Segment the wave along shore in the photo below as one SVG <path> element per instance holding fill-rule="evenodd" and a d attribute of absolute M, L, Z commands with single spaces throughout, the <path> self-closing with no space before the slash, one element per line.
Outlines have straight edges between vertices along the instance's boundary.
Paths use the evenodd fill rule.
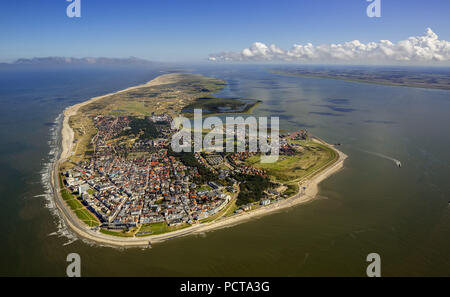
<path fill-rule="evenodd" d="M 310 179 L 299 182 L 299 191 L 296 195 L 257 209 L 228 217 L 223 217 L 211 222 L 198 224 L 179 230 L 157 235 L 152 235 L 145 237 L 120 237 L 104 234 L 99 231 L 95 231 L 78 219 L 75 214 L 68 206 L 62 198 L 59 185 L 59 165 L 69 158 L 73 152 L 74 133 L 69 124 L 69 118 L 76 113 L 81 107 L 108 96 L 143 87 L 154 86 L 173 82 L 171 75 L 168 75 L 162 75 L 145 84 L 129 88 L 116 92 L 93 98 L 89 100 L 69 107 L 65 109 L 63 122 L 61 130 L 61 151 L 60 155 L 53 164 L 51 183 L 55 205 L 60 212 L 66 225 L 78 236 L 91 242 L 118 247 L 147 247 L 151 244 L 161 242 L 169 239 L 192 234 L 197 234 L 238 224 L 253 218 L 265 215 L 313 200 L 317 195 L 319 190 L 318 185 L 324 180 L 341 169 L 347 156 L 342 152 L 331 145 L 317 138 L 315 140 L 334 149 L 338 153 L 338 157 L 331 165 L 329 164 L 318 170 Z M 301 193 L 302 187 L 306 187 L 305 191 Z"/>

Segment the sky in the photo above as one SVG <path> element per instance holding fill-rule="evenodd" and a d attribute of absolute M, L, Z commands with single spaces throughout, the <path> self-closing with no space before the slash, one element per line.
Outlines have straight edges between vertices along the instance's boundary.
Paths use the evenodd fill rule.
<path fill-rule="evenodd" d="M 245 60 L 249 57 L 241 53 L 246 49 L 246 53 L 255 54 L 252 50 L 262 50 L 251 46 L 263 44 L 268 47 L 273 44 L 283 53 L 278 54 L 263 52 L 263 57 L 255 55 L 250 59 L 266 61 L 273 59 L 287 60 L 293 56 L 299 61 L 303 59 L 318 59 L 325 55 L 331 59 L 336 56 L 316 46 L 336 44 L 345 47 L 345 43 L 356 40 L 366 47 L 358 46 L 361 52 L 354 57 L 363 61 L 373 53 L 366 53 L 369 43 L 387 39 L 394 44 L 387 51 L 398 51 L 397 43 L 412 36 L 426 36 L 427 28 L 431 29 L 439 41 L 450 40 L 450 1 L 434 0 L 381 0 L 381 18 L 368 18 L 366 8 L 371 3 L 364 0 L 225 0 L 129 0 L 125 1 L 81 0 L 81 18 L 68 18 L 65 10 L 70 3 L 65 0 L 15 0 L 0 2 L 0 62 L 10 62 L 16 59 L 51 56 L 82 57 L 126 57 L 133 56 L 155 61 L 186 62 L 208 61 L 211 57 L 216 60 L 226 60 L 227 54 L 233 60 Z M 450 56 L 450 44 L 439 42 L 440 52 L 433 57 Z M 314 57 L 305 54 L 293 45 L 307 46 L 309 42 L 313 46 L 306 50 L 316 51 Z"/>

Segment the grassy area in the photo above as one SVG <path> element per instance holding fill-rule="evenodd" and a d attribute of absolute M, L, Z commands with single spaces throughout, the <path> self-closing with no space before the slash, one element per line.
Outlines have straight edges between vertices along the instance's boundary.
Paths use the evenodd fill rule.
<path fill-rule="evenodd" d="M 200 186 L 195 189 L 197 191 L 206 191 L 204 190 L 208 191 L 211 191 L 212 189 L 209 185 L 203 184 L 205 185 Z"/>
<path fill-rule="evenodd" d="M 75 199 L 70 199 L 66 200 L 66 202 L 72 210 L 77 211 L 75 210 L 81 209 L 83 208 L 82 204 L 78 200 L 74 198 Z"/>
<path fill-rule="evenodd" d="M 151 230 L 151 233 L 142 235 L 136 235 L 139 237 L 161 234 L 174 231 L 183 229 L 188 227 L 192 225 L 185 223 L 181 225 L 175 226 L 170 226 L 165 222 L 159 222 L 161 223 L 146 224 L 141 226 L 137 233 L 140 232 L 150 232 Z"/>
<path fill-rule="evenodd" d="M 255 167 L 266 170 L 267 172 L 275 181 L 287 184 L 287 185 L 296 183 L 302 179 L 309 176 L 333 161 L 337 158 L 337 153 L 329 147 L 319 143 L 311 141 L 303 141 L 302 143 L 303 151 L 293 156 L 288 156 L 280 155 L 278 161 L 274 163 L 260 163 L 260 156 L 254 156 L 246 160 L 246 163 Z M 292 186 L 287 190 L 291 192 L 295 190 Z"/>
<path fill-rule="evenodd" d="M 72 194 L 66 189 L 61 189 L 61 195 L 63 199 L 80 220 L 84 222 L 86 224 L 91 227 L 97 226 L 99 225 L 99 221 L 98 220 L 90 211 L 86 209 L 82 203 Z"/>
<path fill-rule="evenodd" d="M 232 200 L 234 201 L 231 201 L 229 206 L 224 214 L 224 217 L 228 217 L 235 214 L 234 211 L 239 208 L 236 204 L 236 200 Z"/>
<path fill-rule="evenodd" d="M 63 188 L 61 188 L 61 195 L 63 199 L 63 200 L 67 202 L 69 200 L 74 199 L 73 195 L 67 190 Z"/>
<path fill-rule="evenodd" d="M 289 184 L 288 183 L 287 188 L 283 194 L 288 195 L 286 196 L 290 197 L 296 194 L 297 192 L 298 194 L 299 186 L 297 183 L 292 183 L 294 184 Z"/>
<path fill-rule="evenodd" d="M 133 237 L 135 233 L 131 232 L 117 231 L 113 231 L 101 228 L 100 231 L 102 233 L 108 235 L 123 237 Z"/>

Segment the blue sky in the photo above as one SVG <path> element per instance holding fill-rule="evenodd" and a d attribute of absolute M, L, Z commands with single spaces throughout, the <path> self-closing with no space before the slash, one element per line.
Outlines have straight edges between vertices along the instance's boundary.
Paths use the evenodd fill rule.
<path fill-rule="evenodd" d="M 15 0 L 0 2 L 0 61 L 11 61 L 21 57 L 50 56 L 63 56 L 82 57 L 89 56 L 124 57 L 133 56 L 160 61 L 201 61 L 207 59 L 209 54 L 224 51 L 238 52 L 256 42 L 273 43 L 282 48 L 289 48 L 295 43 L 307 44 L 340 43 L 357 39 L 364 43 L 386 39 L 394 42 L 423 34 L 428 26 L 443 40 L 450 40 L 450 1 L 434 0 L 382 0 L 382 18 L 370 18 L 366 17 L 367 0 L 313 0 L 274 1 L 232 0 L 129 0 L 125 1 L 108 0 L 81 0 L 82 18 L 67 18 L 65 10 L 69 3 L 64 0 Z"/>

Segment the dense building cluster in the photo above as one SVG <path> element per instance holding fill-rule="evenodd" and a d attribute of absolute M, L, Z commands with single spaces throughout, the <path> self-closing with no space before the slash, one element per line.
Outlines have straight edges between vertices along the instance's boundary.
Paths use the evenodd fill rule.
<path fill-rule="evenodd" d="M 224 208 L 231 200 L 229 193 L 236 193 L 240 183 L 233 177 L 249 175 L 267 179 L 266 171 L 246 164 L 244 160 L 256 154 L 248 152 L 220 154 L 194 153 L 191 159 L 174 157 L 170 150 L 171 129 L 169 124 L 172 119 L 167 115 L 153 115 L 141 120 L 125 116 L 97 116 L 92 119 L 97 130 L 97 134 L 92 139 L 94 150 L 93 156 L 77 164 L 72 168 L 63 173 L 65 186 L 74 194 L 78 195 L 83 204 L 109 229 L 122 229 L 147 224 L 165 222 L 170 226 L 187 223 L 191 224 L 214 215 Z M 297 139 L 305 137 L 302 133 L 280 138 L 281 154 L 292 154 L 297 151 L 296 145 L 286 141 L 288 137 Z M 269 192 L 260 203 L 265 206 L 270 203 Z M 205 176 L 212 179 L 205 181 Z M 275 198 L 281 196 L 277 192 Z"/>
<path fill-rule="evenodd" d="M 93 139 L 95 146 L 94 156 L 65 172 L 65 181 L 71 192 L 79 194 L 84 204 L 103 222 L 111 228 L 120 228 L 164 221 L 171 225 L 181 224 L 185 222 L 189 223 L 206 218 L 220 211 L 230 201 L 230 196 L 225 194 L 221 186 L 214 183 L 214 190 L 197 190 L 197 185 L 193 182 L 199 174 L 197 168 L 186 166 L 174 157 L 168 155 L 168 138 L 156 139 L 144 141 L 137 141 L 128 147 L 113 140 L 129 127 L 130 119 L 126 117 L 110 117 L 98 116 L 93 119 L 98 132 Z M 131 154 L 132 153 L 146 152 L 141 156 Z M 124 150 L 128 151 L 126 157 L 121 154 Z"/>

